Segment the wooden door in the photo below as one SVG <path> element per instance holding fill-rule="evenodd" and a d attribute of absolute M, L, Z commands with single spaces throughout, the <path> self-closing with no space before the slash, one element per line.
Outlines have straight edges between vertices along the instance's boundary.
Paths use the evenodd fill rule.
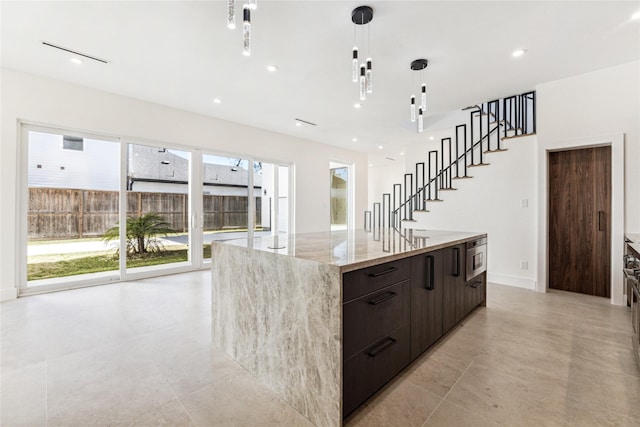
<path fill-rule="evenodd" d="M 611 147 L 598 147 L 549 153 L 549 288 L 606 297 L 610 297 L 611 181 Z"/>

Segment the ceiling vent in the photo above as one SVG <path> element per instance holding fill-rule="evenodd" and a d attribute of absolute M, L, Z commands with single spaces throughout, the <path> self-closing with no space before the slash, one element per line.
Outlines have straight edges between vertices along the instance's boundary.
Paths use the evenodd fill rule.
<path fill-rule="evenodd" d="M 105 64 L 109 64 L 109 61 L 93 56 L 86 54 L 70 49 L 57 45 L 44 41 L 42 41 L 42 44 L 49 47 L 70 53 L 85 58 Z"/>

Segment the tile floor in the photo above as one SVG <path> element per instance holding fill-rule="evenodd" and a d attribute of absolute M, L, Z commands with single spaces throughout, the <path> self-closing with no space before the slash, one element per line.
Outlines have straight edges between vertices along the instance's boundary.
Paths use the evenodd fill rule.
<path fill-rule="evenodd" d="M 1 304 L 0 377 L 0 426 L 85 426 L 89 425 L 180 426 L 307 426 L 311 424 L 272 393 L 226 355 L 211 344 L 209 272 L 200 272 L 28 297 Z M 561 292 L 544 294 L 498 285 L 489 285 L 488 307 L 477 310 L 346 421 L 347 426 L 479 426 L 488 425 L 539 426 L 640 425 L 640 373 L 631 354 L 630 314 L 627 308 L 612 306 L 604 299 Z"/>

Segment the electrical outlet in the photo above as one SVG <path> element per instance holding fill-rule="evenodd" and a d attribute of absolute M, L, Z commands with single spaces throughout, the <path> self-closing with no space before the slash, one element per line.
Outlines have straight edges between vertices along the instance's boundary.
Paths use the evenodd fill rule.
<path fill-rule="evenodd" d="M 528 270 L 528 261 L 521 261 L 520 264 L 520 269 L 523 270 Z"/>
<path fill-rule="evenodd" d="M 521 199 L 520 204 L 521 207 L 523 208 L 527 208 L 528 206 L 528 199 Z"/>

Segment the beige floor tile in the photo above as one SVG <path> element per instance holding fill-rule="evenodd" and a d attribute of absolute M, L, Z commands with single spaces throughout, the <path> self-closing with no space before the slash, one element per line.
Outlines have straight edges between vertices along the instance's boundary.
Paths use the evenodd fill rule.
<path fill-rule="evenodd" d="M 180 397 L 180 399 L 196 424 L 200 426 L 265 426 L 296 426 L 305 427 L 313 424 L 259 383 L 258 380 L 245 371 L 220 383 L 212 384 L 194 392 Z"/>
<path fill-rule="evenodd" d="M 46 362 L 42 362 L 11 369 L 2 369 L 0 376 L 0 426 L 46 426 L 46 403 L 47 399 L 46 376 Z"/>
<path fill-rule="evenodd" d="M 153 364 L 129 351 L 133 343 L 127 345 L 120 345 L 75 353 L 49 360 L 47 370 L 47 396 L 48 426 L 67 426 L 100 424 L 107 425 L 128 423 L 140 416 L 160 408 L 177 397 L 171 388 Z"/>
<path fill-rule="evenodd" d="M 83 426 L 87 425 L 174 426 L 306 426 L 312 424 L 211 343 L 209 271 L 205 271 L 22 298 L 0 305 L 0 425 L 5 426 Z M 488 425 L 527 426 L 640 426 L 640 372 L 632 356 L 629 308 L 612 306 L 607 299 L 556 291 L 545 294 L 491 283 L 488 287 L 488 306 L 472 313 L 347 420 L 347 426 L 481 426 Z"/>
<path fill-rule="evenodd" d="M 353 414 L 345 424 L 350 427 L 363 426 L 396 426 L 400 427 L 421 426 L 441 401 L 441 397 L 402 378 L 398 378 L 373 398 L 365 407 Z"/>
<path fill-rule="evenodd" d="M 498 423 L 492 422 L 455 404 L 448 401 L 444 400 L 431 415 L 425 423 L 423 427 L 440 427 L 444 426 L 449 427 L 465 427 L 469 426 L 478 427 L 488 427 L 500 425 Z"/>

